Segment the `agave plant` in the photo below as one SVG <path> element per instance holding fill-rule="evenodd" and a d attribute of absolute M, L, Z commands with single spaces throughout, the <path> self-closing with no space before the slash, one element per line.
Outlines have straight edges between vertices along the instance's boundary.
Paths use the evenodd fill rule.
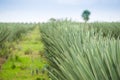
<path fill-rule="evenodd" d="M 101 30 L 103 33 L 103 35 L 104 37 L 110 35 L 112 37 L 116 38 L 116 40 L 119 36 L 120 38 L 120 23 L 118 22 L 114 22 L 110 23 L 104 22 L 100 23 L 96 22 L 91 24 L 95 29 L 96 27 L 96 31 L 97 31 Z"/>
<path fill-rule="evenodd" d="M 5 42 L 7 39 L 9 35 L 9 30 L 6 28 L 8 27 L 0 26 L 0 56 L 8 52 L 5 51 L 8 51 L 4 49 L 7 48 L 5 46 Z"/>
<path fill-rule="evenodd" d="M 0 27 L 0 43 L 4 42 L 7 38 L 9 34 L 9 32 L 7 28 L 8 27 Z"/>
<path fill-rule="evenodd" d="M 46 47 L 46 56 L 48 60 L 50 66 L 48 68 L 49 73 L 52 80 L 119 80 L 120 78 L 120 41 L 118 38 L 117 40 L 113 38 L 105 37 L 102 36 L 103 33 L 100 31 L 99 33 L 95 34 L 95 29 L 93 28 L 86 30 L 86 26 L 80 25 L 76 25 L 70 22 L 63 21 L 62 23 L 60 22 L 52 23 L 48 23 L 41 25 L 40 29 L 42 34 L 43 41 Z"/>

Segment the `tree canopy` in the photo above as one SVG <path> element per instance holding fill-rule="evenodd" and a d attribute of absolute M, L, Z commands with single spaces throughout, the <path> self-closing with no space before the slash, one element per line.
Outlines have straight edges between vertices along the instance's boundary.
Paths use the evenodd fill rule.
<path fill-rule="evenodd" d="M 85 24 L 89 19 L 89 17 L 91 13 L 89 10 L 84 10 L 82 14 L 82 18 L 85 20 Z"/>

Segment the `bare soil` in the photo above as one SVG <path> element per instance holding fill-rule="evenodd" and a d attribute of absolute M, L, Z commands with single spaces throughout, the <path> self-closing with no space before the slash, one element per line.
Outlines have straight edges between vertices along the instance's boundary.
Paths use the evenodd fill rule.
<path fill-rule="evenodd" d="M 5 63 L 6 59 L 5 57 L 0 57 L 0 69 L 1 71 L 1 66 Z"/>

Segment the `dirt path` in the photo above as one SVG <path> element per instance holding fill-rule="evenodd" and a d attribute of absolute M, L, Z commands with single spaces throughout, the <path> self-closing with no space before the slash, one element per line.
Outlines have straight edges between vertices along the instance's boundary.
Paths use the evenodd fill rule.
<path fill-rule="evenodd" d="M 6 59 L 4 57 L 0 57 L 0 72 L 1 70 L 1 66 L 5 63 Z"/>

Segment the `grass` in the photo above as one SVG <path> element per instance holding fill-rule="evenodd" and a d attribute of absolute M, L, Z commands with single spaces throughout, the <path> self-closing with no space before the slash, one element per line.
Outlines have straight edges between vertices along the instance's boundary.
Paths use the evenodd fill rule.
<path fill-rule="evenodd" d="M 29 32 L 26 36 L 22 38 L 22 40 L 16 43 L 16 42 L 13 43 L 15 48 L 16 49 L 12 49 L 12 54 L 11 52 L 9 59 L 5 62 L 6 63 L 2 65 L 2 68 L 0 72 L 0 80 L 40 80 L 44 79 L 45 80 L 49 80 L 48 74 L 45 70 L 45 68 L 47 64 L 46 59 L 42 56 L 40 55 L 43 55 L 44 50 L 44 46 L 40 40 L 41 40 L 40 33 L 39 34 L 39 29 L 37 28 L 36 27 L 33 31 Z M 27 53 L 29 54 L 24 54 Z"/>

